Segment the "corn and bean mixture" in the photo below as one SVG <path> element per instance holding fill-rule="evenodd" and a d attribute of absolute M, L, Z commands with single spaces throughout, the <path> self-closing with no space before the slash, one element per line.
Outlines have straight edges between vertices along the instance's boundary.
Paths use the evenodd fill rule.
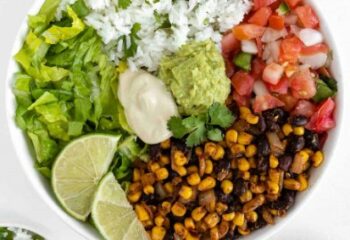
<path fill-rule="evenodd" d="M 276 217 L 284 216 L 290 207 L 294 204 L 296 193 L 306 190 L 308 186 L 309 170 L 322 164 L 324 156 L 321 150 L 321 136 L 304 128 L 308 120 L 302 116 L 291 116 L 280 107 L 257 114 L 253 114 L 249 108 L 236 106 L 234 102 L 229 107 L 238 117 L 233 126 L 226 130 L 224 141 L 220 142 L 207 142 L 193 149 L 188 148 L 181 140 L 170 139 L 158 145 L 151 146 L 150 155 L 152 160 L 147 163 L 136 160 L 133 167 L 132 181 L 127 194 L 128 199 L 133 205 L 138 217 L 148 232 L 152 240 L 184 239 L 188 240 L 203 239 L 235 239 L 249 234 L 253 231 L 269 224 L 274 224 Z"/>

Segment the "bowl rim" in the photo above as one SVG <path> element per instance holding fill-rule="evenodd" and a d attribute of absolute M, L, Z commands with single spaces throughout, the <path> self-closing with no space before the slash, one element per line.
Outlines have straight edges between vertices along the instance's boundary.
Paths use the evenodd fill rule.
<path fill-rule="evenodd" d="M 15 39 L 11 53 L 11 57 L 7 66 L 6 84 L 5 88 L 6 121 L 14 148 L 18 144 L 19 138 L 21 138 L 20 145 L 22 145 L 24 151 L 15 151 L 21 166 L 33 187 L 43 201 L 72 229 L 86 239 L 97 239 L 99 235 L 96 230 L 86 224 L 75 219 L 65 212 L 57 200 L 51 189 L 47 189 L 50 182 L 43 178 L 34 167 L 34 162 L 30 152 L 30 148 L 25 140 L 25 135 L 22 130 L 17 127 L 14 120 L 16 103 L 12 90 L 13 78 L 18 68 L 13 57 L 23 43 L 24 36 L 27 31 L 27 15 L 21 25 Z M 340 132 L 343 127 L 345 106 L 344 105 L 345 98 L 343 88 L 344 83 L 343 76 L 344 76 L 342 64 L 338 52 L 339 52 L 334 40 L 327 22 L 317 5 L 315 0 L 306 0 L 316 11 L 320 19 L 321 25 L 321 30 L 325 37 L 326 41 L 333 51 L 334 60 L 332 63 L 332 71 L 338 81 L 339 89 L 336 100 L 337 105 L 335 116 L 337 123 L 336 128 L 331 131 L 331 141 L 327 138 L 327 143 L 326 160 L 322 167 L 318 169 L 319 173 L 317 179 L 307 191 L 303 193 L 302 200 L 298 199 L 294 206 L 290 209 L 285 217 L 278 219 L 276 225 L 266 227 L 253 233 L 244 240 L 263 239 L 267 239 L 275 234 L 285 227 L 287 223 L 293 219 L 307 203 L 318 189 L 327 174 L 327 170 L 334 161 L 334 156 L 339 145 L 337 144 L 340 136 Z M 42 4 L 46 0 L 35 0 L 27 14 L 32 14 L 37 12 Z M 31 230 L 26 225 L 22 224 L 28 230 Z M 16 226 L 21 225 L 12 224 L 11 225 Z"/>

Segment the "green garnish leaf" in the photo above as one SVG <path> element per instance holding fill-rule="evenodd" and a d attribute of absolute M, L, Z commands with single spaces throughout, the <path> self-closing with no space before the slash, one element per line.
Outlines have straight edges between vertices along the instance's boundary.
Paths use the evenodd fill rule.
<path fill-rule="evenodd" d="M 223 134 L 221 130 L 217 128 L 213 129 L 212 129 L 208 131 L 208 139 L 210 139 L 210 140 L 218 142 L 223 140 Z"/>
<path fill-rule="evenodd" d="M 75 2 L 72 6 L 72 8 L 80 18 L 82 18 L 86 16 L 90 13 L 90 10 L 85 3 L 85 1 L 83 0 L 79 0 Z"/>
<path fill-rule="evenodd" d="M 127 9 L 130 5 L 131 4 L 131 0 L 118 0 L 118 6 L 123 9 Z"/>
<path fill-rule="evenodd" d="M 218 103 L 214 103 L 209 109 L 209 113 L 210 123 L 211 125 L 215 125 L 219 126 L 223 128 L 227 128 L 228 127 L 235 121 L 235 117 L 234 116 L 228 108 L 224 105 Z"/>
<path fill-rule="evenodd" d="M 127 58 L 132 57 L 136 54 L 137 50 L 138 47 L 137 42 L 140 38 L 138 37 L 138 33 L 141 29 L 141 24 L 139 23 L 135 23 L 132 28 L 131 30 L 131 34 L 128 36 L 130 39 L 130 45 L 128 48 L 127 43 L 127 39 L 126 41 L 127 36 L 122 37 L 124 51 L 125 53 L 125 57 Z"/>
<path fill-rule="evenodd" d="M 171 24 L 169 19 L 169 15 L 167 14 L 161 14 L 156 11 L 155 10 L 154 15 L 155 19 L 158 25 L 159 25 L 159 29 L 166 29 L 171 28 Z"/>
<path fill-rule="evenodd" d="M 250 71 L 251 69 L 251 67 L 252 55 L 248 53 L 240 52 L 234 59 L 234 64 L 240 68 L 246 71 Z"/>
<path fill-rule="evenodd" d="M 196 146 L 206 139 L 206 130 L 205 123 L 201 121 L 196 121 L 196 125 L 194 131 L 189 134 L 186 140 L 186 145 L 190 147 Z"/>
<path fill-rule="evenodd" d="M 189 133 L 188 129 L 184 126 L 183 121 L 180 117 L 172 116 L 174 117 L 171 117 L 167 124 L 168 124 L 168 129 L 172 132 L 174 137 L 179 139 L 184 137 L 185 135 Z"/>

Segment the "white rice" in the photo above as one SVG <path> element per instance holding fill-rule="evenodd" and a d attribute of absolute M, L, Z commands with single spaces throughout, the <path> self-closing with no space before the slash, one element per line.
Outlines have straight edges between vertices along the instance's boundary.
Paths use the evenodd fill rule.
<path fill-rule="evenodd" d="M 251 0 L 187 0 L 162 0 L 158 1 L 150 0 L 133 0 L 130 6 L 126 9 L 118 9 L 118 0 L 85 0 L 87 5 L 93 10 L 85 19 L 86 23 L 96 29 L 98 33 L 108 47 L 110 58 L 118 64 L 120 60 L 125 58 L 123 47 L 123 42 L 119 39 L 125 36 L 130 36 L 132 27 L 136 23 L 141 24 L 141 29 L 138 33 L 139 38 L 137 51 L 134 56 L 128 58 L 128 66 L 133 69 L 145 67 L 150 71 L 156 71 L 162 57 L 166 54 L 174 52 L 182 45 L 191 40 L 202 40 L 211 39 L 216 43 L 219 49 L 223 33 L 230 29 L 241 21 L 252 5 Z M 168 14 L 171 25 L 171 31 L 160 29 L 155 17 L 155 12 L 163 15 Z M 68 5 L 76 0 L 63 0 L 56 16 L 60 17 L 60 12 Z M 126 37 L 126 45 L 130 47 L 130 38 Z"/>

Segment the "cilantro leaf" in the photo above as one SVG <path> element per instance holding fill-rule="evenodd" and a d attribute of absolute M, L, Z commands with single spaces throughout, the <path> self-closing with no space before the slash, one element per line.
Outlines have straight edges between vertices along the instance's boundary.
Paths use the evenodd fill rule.
<path fill-rule="evenodd" d="M 118 0 L 118 6 L 123 9 L 125 9 L 129 7 L 131 3 L 131 0 Z"/>
<path fill-rule="evenodd" d="M 186 145 L 190 147 L 192 147 L 198 145 L 206 139 L 206 130 L 205 123 L 203 122 L 198 122 L 198 125 L 196 125 L 196 129 L 191 133 L 189 135 L 186 140 Z"/>
<path fill-rule="evenodd" d="M 174 116 L 172 117 L 171 117 L 167 124 L 168 126 L 169 131 L 171 131 L 172 132 L 174 137 L 177 138 L 181 138 L 185 136 L 185 135 L 189 133 L 188 129 L 183 125 L 183 120 L 179 117 Z"/>
<path fill-rule="evenodd" d="M 208 139 L 210 139 L 210 140 L 218 142 L 223 140 L 223 134 L 221 130 L 217 128 L 216 128 L 209 130 L 207 134 L 208 135 Z"/>
<path fill-rule="evenodd" d="M 156 11 L 155 10 L 154 15 L 155 19 L 159 26 L 159 29 L 164 29 L 171 28 L 171 24 L 169 18 L 169 14 L 163 14 L 159 13 Z"/>
<path fill-rule="evenodd" d="M 216 103 L 214 103 L 209 109 L 209 116 L 210 120 L 209 124 L 219 126 L 223 128 L 227 128 L 228 127 L 234 122 L 235 118 L 234 116 L 226 106 L 222 104 Z"/>

